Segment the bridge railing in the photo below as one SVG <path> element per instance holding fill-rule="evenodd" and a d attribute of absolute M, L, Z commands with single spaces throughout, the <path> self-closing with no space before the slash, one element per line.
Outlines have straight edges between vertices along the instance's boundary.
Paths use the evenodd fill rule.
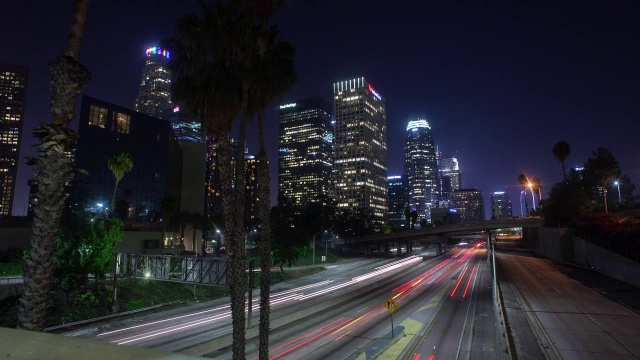
<path fill-rule="evenodd" d="M 227 260 L 223 258 L 167 255 L 137 254 L 122 253 L 115 256 L 115 272 L 118 277 L 131 278 L 141 278 L 183 283 L 209 285 L 216 286 L 227 286 Z"/>

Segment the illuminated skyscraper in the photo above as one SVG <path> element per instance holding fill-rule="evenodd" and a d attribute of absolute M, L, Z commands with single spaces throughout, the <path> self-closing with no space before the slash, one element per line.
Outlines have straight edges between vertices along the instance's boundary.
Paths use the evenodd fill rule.
<path fill-rule="evenodd" d="M 375 220 L 386 220 L 388 211 L 386 122 L 385 101 L 363 77 L 333 84 L 334 99 L 334 110 L 336 122 L 333 154 L 334 158 L 335 198 L 339 211 L 347 210 L 354 211 L 363 210 L 372 214 Z"/>
<path fill-rule="evenodd" d="M 407 177 L 408 191 L 408 201 L 411 211 L 415 210 L 418 214 L 419 223 L 421 219 L 425 219 L 431 223 L 430 208 L 437 208 L 439 197 L 439 190 L 438 173 L 435 148 L 431 128 L 428 122 L 423 119 L 409 121 L 406 130 L 406 136 L 404 158 L 404 170 Z"/>
<path fill-rule="evenodd" d="M 490 194 L 491 202 L 491 217 L 497 219 L 508 219 L 512 217 L 512 206 L 511 202 L 509 198 L 509 194 L 505 191 L 495 191 Z"/>
<path fill-rule="evenodd" d="M 168 68 L 168 64 L 170 57 L 170 51 L 157 47 L 153 47 L 146 50 L 146 60 L 142 75 L 138 96 L 136 100 L 135 111 L 161 118 L 164 111 L 172 108 L 171 95 L 171 74 Z"/>
<path fill-rule="evenodd" d="M 318 202 L 323 197 L 331 197 L 333 127 L 331 123 L 331 114 L 330 104 L 320 97 L 307 99 L 280 105 L 279 147 L 278 164 L 278 181 L 279 195 L 291 200 L 297 205 L 306 205 L 311 202 Z"/>
<path fill-rule="evenodd" d="M 0 64 L 0 216 L 7 216 L 12 214 L 12 205 L 14 197 L 19 155 L 20 137 L 24 121 L 24 115 L 27 91 L 28 67 L 6 64 Z"/>
<path fill-rule="evenodd" d="M 440 193 L 441 200 L 441 204 L 445 204 L 443 207 L 450 207 L 445 205 L 451 203 L 453 191 L 461 189 L 461 177 L 458 160 L 455 158 L 440 158 L 438 162 L 438 170 L 441 194 Z"/>
<path fill-rule="evenodd" d="M 453 203 L 460 216 L 461 223 L 467 223 L 477 221 L 484 221 L 484 202 L 482 192 L 474 188 L 475 189 L 462 189 L 453 191 Z"/>
<path fill-rule="evenodd" d="M 187 114 L 186 111 L 182 110 L 180 106 L 175 106 L 171 109 L 163 111 L 162 119 L 169 121 L 171 124 L 176 138 L 181 144 L 186 141 L 195 142 L 203 142 L 201 123 Z"/>
<path fill-rule="evenodd" d="M 405 209 L 407 208 L 406 185 L 406 178 L 404 175 L 400 176 L 388 176 L 388 205 L 389 209 L 388 214 L 388 221 L 392 224 L 395 229 L 407 228 L 407 219 L 405 213 Z"/>

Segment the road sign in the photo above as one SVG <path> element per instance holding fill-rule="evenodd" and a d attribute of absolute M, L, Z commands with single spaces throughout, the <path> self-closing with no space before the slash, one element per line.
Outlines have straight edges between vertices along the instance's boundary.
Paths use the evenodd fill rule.
<path fill-rule="evenodd" d="M 396 310 L 398 306 L 396 302 L 394 301 L 393 297 L 390 297 L 385 303 L 385 307 L 392 313 Z"/>

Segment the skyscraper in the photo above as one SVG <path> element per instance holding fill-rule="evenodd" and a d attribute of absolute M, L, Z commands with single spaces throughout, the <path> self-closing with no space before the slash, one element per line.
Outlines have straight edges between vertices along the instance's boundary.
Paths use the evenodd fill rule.
<path fill-rule="evenodd" d="M 203 142 L 201 123 L 187 114 L 180 106 L 175 106 L 171 109 L 163 111 L 162 119 L 169 121 L 171 124 L 176 138 L 181 144 L 186 141 L 197 142 Z"/>
<path fill-rule="evenodd" d="M 440 186 L 441 191 L 440 195 L 442 207 L 449 207 L 448 205 L 452 200 L 452 192 L 461 188 L 461 177 L 458 160 L 454 158 L 438 158 L 438 170 Z"/>
<path fill-rule="evenodd" d="M 509 194 L 505 191 L 495 191 L 490 194 L 491 206 L 491 217 L 497 219 L 508 219 L 512 217 L 512 206 L 511 202 L 509 198 Z"/>
<path fill-rule="evenodd" d="M 333 128 L 331 121 L 331 113 L 330 104 L 320 97 L 315 97 L 280 105 L 279 145 L 278 166 L 278 186 L 279 194 L 291 200 L 297 205 L 306 205 L 310 202 L 318 202 L 323 196 L 331 197 Z"/>
<path fill-rule="evenodd" d="M 0 64 L 0 216 L 7 216 L 12 214 L 12 206 L 14 197 L 19 155 L 20 137 L 24 121 L 24 115 L 27 91 L 28 67 L 8 64 Z"/>
<path fill-rule="evenodd" d="M 411 211 L 415 210 L 418 214 L 418 224 L 422 218 L 431 223 L 430 208 L 437 208 L 439 197 L 439 190 L 438 173 L 435 148 L 431 128 L 428 122 L 423 119 L 409 121 L 406 130 L 404 160 L 404 171 L 407 177 L 408 195 L 408 201 Z"/>
<path fill-rule="evenodd" d="M 461 223 L 465 223 L 484 220 L 484 202 L 482 192 L 474 188 L 475 189 L 462 189 L 453 191 L 453 202 L 456 209 L 460 216 Z"/>
<path fill-rule="evenodd" d="M 407 219 L 405 214 L 405 210 L 407 206 L 406 187 L 406 178 L 404 175 L 400 176 L 388 176 L 388 205 L 389 209 L 388 216 L 388 221 L 392 224 L 394 228 L 398 229 L 407 227 Z"/>
<path fill-rule="evenodd" d="M 157 47 L 153 47 L 146 50 L 146 60 L 142 75 L 138 96 L 136 100 L 135 111 L 152 116 L 162 118 L 163 112 L 172 108 L 171 95 L 171 74 L 168 65 L 170 54 L 168 50 Z"/>
<path fill-rule="evenodd" d="M 388 209 L 387 174 L 386 116 L 384 99 L 363 77 L 335 83 L 333 87 L 334 97 L 334 112 L 336 121 L 333 156 L 334 160 L 335 198 L 339 211 L 347 210 L 352 211 L 364 210 L 371 213 L 374 219 L 379 221 L 386 220 Z"/>

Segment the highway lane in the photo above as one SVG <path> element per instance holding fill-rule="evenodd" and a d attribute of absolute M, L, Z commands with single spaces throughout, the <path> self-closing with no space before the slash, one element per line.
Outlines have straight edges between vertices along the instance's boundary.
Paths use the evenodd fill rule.
<path fill-rule="evenodd" d="M 554 359 L 631 359 L 640 357 L 640 344 L 637 340 L 640 335 L 640 317 L 618 304 L 552 268 L 549 260 L 531 256 L 525 253 L 496 253 L 500 266 L 506 274 L 505 286 L 510 286 L 516 289 L 518 300 L 538 341 L 547 358 Z"/>
<path fill-rule="evenodd" d="M 426 347 L 443 345 L 438 354 L 456 357 L 461 340 L 472 293 L 474 290 L 478 267 L 487 251 L 470 245 L 465 248 L 453 249 L 449 254 L 414 265 L 390 284 L 372 287 L 365 293 L 340 306 L 318 314 L 310 318 L 300 320 L 285 327 L 272 330 L 270 341 L 270 358 L 275 359 L 373 359 L 384 353 L 392 357 L 413 355 L 415 348 L 427 355 Z M 391 333 L 391 316 L 383 303 L 392 297 L 399 307 L 394 313 L 394 338 Z M 247 359 L 257 358 L 256 340 L 252 339 L 247 342 Z M 231 359 L 230 349 L 222 349 L 207 355 L 218 359 Z M 439 317 L 434 327 L 430 326 L 435 317 Z M 452 342 L 456 344 L 452 348 L 447 345 Z"/>
<path fill-rule="evenodd" d="M 112 322 L 66 333 L 65 335 L 92 338 L 117 344 L 150 347 L 173 351 L 186 347 L 195 342 L 231 333 L 229 303 L 228 298 L 184 309 L 176 309 L 166 312 Z M 369 284 L 403 269 L 414 263 L 421 262 L 422 257 L 412 256 L 401 259 L 387 260 L 364 260 L 341 265 L 329 270 L 288 283 L 274 286 L 272 294 L 272 311 L 276 314 L 279 308 L 290 312 L 300 307 L 311 306 L 317 301 L 339 295 Z M 258 315 L 259 308 L 255 305 L 253 311 L 254 317 Z M 254 297 L 254 304 L 258 304 L 258 299 Z M 257 325 L 256 319 L 253 325 Z"/>

